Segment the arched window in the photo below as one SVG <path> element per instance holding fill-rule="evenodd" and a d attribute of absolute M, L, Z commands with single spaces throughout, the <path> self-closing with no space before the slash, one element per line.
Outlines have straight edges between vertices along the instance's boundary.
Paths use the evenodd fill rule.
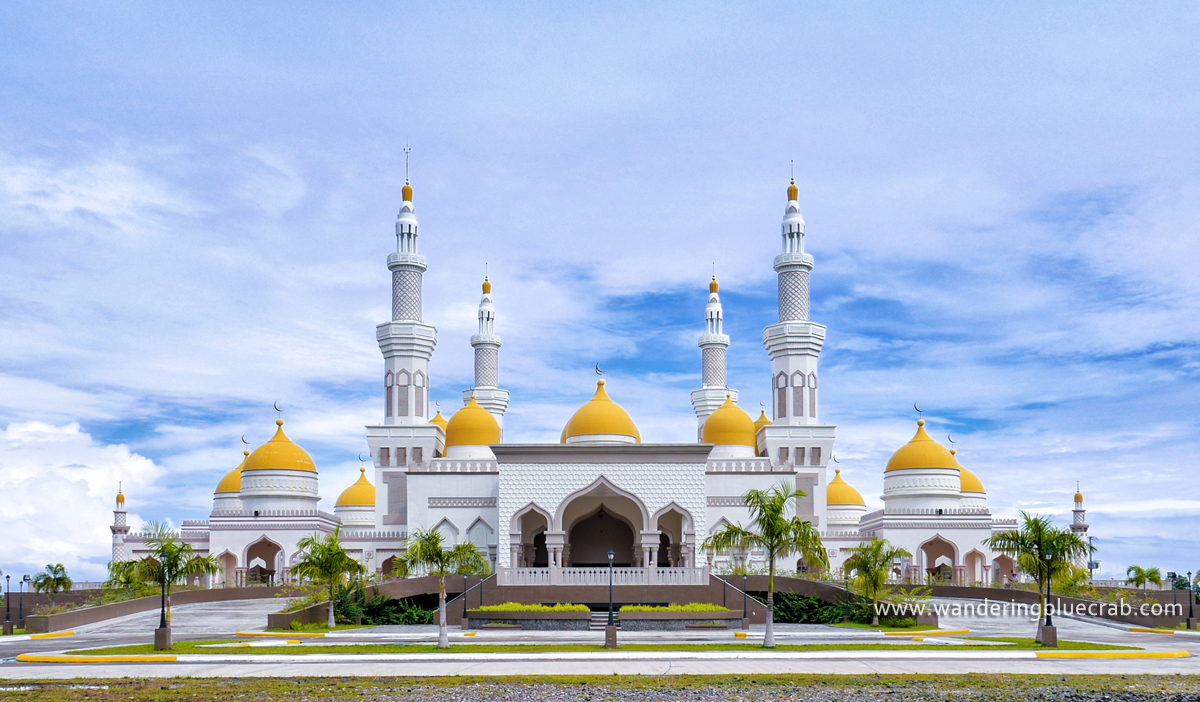
<path fill-rule="evenodd" d="M 417 371 L 414 375 L 414 415 L 420 417 L 425 416 L 425 404 L 424 400 L 425 388 L 425 376 L 421 371 Z"/>
<path fill-rule="evenodd" d="M 805 378 L 803 373 L 797 372 L 792 375 L 793 397 L 793 401 L 792 416 L 799 417 L 804 417 L 804 398 Z"/>
<path fill-rule="evenodd" d="M 407 371 L 402 371 L 397 374 L 396 391 L 398 397 L 397 406 L 398 404 L 397 414 L 402 417 L 409 417 L 409 394 L 410 376 Z"/>
<path fill-rule="evenodd" d="M 776 419 L 785 418 L 787 415 L 787 390 L 788 380 L 786 374 L 781 372 L 776 379 L 776 392 L 777 396 L 776 401 Z"/>
<path fill-rule="evenodd" d="M 391 371 L 388 371 L 385 375 L 385 417 L 393 417 L 393 394 L 394 377 Z"/>
<path fill-rule="evenodd" d="M 809 402 L 810 406 L 809 411 L 809 416 L 815 419 L 817 416 L 817 377 L 814 373 L 810 373 L 808 385 L 809 387 Z"/>

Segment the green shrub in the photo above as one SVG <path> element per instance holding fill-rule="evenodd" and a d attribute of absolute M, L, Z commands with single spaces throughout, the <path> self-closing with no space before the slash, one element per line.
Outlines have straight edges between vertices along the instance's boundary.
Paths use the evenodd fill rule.
<path fill-rule="evenodd" d="M 621 607 L 620 612 L 700 612 L 731 611 L 729 608 L 713 604 L 705 603 L 689 603 L 684 605 L 672 604 L 665 606 L 635 605 L 628 605 Z"/>
<path fill-rule="evenodd" d="M 534 604 L 527 604 L 511 602 L 495 605 L 485 605 L 468 611 L 507 612 L 586 612 L 590 611 L 586 605 L 578 604 L 568 604 L 560 603 L 552 605 Z"/>

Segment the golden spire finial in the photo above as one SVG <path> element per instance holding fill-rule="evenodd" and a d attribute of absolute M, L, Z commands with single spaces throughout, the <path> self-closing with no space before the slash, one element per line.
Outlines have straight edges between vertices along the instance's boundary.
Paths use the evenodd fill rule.
<path fill-rule="evenodd" d="M 485 279 L 482 285 L 482 289 L 484 294 L 490 294 L 492 286 L 491 285 L 488 274 L 488 265 L 485 261 Z"/>
<path fill-rule="evenodd" d="M 406 157 L 406 182 L 402 190 L 402 199 L 406 202 L 412 202 L 413 196 L 413 190 L 410 184 L 409 167 L 411 148 L 406 141 L 406 144 L 404 150 Z"/>
<path fill-rule="evenodd" d="M 709 286 L 710 290 L 710 293 L 717 293 L 719 289 L 719 285 L 716 278 L 715 273 L 715 262 L 713 262 L 713 272 L 712 279 Z"/>

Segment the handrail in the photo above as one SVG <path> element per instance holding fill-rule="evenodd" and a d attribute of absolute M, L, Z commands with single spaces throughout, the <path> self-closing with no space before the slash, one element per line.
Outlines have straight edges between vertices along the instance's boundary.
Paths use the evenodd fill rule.
<path fill-rule="evenodd" d="M 764 607 L 768 606 L 766 602 L 759 600 L 754 596 L 739 588 L 731 583 L 720 575 L 716 574 L 710 574 L 714 577 L 718 579 L 736 591 L 741 593 L 748 598 L 753 599 Z"/>
<path fill-rule="evenodd" d="M 464 597 L 470 592 L 477 587 L 481 587 L 486 581 L 494 577 L 498 574 L 494 572 L 489 575 L 470 587 L 465 589 L 463 592 L 447 601 L 447 608 L 453 602 L 460 598 Z M 468 576 L 464 575 L 464 582 Z M 466 603 L 464 599 L 464 610 Z"/>

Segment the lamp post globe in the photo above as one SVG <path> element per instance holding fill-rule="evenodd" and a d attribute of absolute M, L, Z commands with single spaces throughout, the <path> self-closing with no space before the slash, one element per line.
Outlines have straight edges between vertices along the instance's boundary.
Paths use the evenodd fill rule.
<path fill-rule="evenodd" d="M 607 626 L 611 627 L 615 625 L 614 617 L 613 594 L 613 566 L 615 555 L 614 551 L 610 549 L 607 554 L 609 562 L 610 586 L 608 616 L 608 621 Z"/>

